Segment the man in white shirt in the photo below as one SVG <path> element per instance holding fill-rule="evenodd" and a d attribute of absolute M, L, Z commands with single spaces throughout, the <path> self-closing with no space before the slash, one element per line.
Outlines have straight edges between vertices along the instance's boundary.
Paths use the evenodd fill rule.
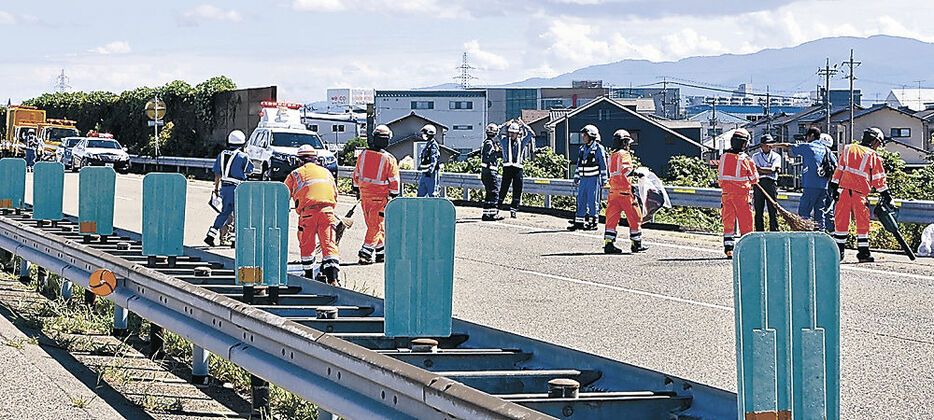
<path fill-rule="evenodd" d="M 764 231 L 763 211 L 766 204 L 768 204 L 769 219 L 769 231 L 779 231 L 777 209 L 768 201 L 761 190 L 765 190 L 773 200 L 777 198 L 777 187 L 778 173 L 780 172 L 782 164 L 782 158 L 780 154 L 771 149 L 774 141 L 771 135 L 765 134 L 760 141 L 760 150 L 753 155 L 752 159 L 756 167 L 759 174 L 759 184 L 763 189 L 757 188 L 753 189 L 754 204 L 754 212 L 755 231 Z"/>

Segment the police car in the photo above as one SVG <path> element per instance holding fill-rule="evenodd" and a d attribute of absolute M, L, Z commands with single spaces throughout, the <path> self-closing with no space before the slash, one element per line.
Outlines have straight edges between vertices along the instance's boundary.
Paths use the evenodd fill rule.
<path fill-rule="evenodd" d="M 254 164 L 254 172 L 251 176 L 264 180 L 284 180 L 288 174 L 303 163 L 297 156 L 297 149 L 303 145 L 311 145 L 318 153 L 320 162 L 337 178 L 337 160 L 333 152 L 327 150 L 321 138 L 316 132 L 308 130 L 302 122 L 299 110 L 302 105 L 295 103 L 262 101 L 261 119 L 257 127 L 250 136 L 245 147 L 246 152 Z"/>
<path fill-rule="evenodd" d="M 82 168 L 88 166 L 101 166 L 112 167 L 117 171 L 123 173 L 128 173 L 130 166 L 130 159 L 128 154 L 124 148 L 113 138 L 113 135 L 106 133 L 91 133 L 86 137 L 82 138 L 73 147 L 71 151 L 71 168 L 72 172 L 77 172 Z"/>

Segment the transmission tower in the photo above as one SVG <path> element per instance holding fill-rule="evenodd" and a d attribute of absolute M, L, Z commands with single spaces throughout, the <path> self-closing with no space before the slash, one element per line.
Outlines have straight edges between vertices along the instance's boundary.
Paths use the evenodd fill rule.
<path fill-rule="evenodd" d="M 57 93 L 65 93 L 72 87 L 68 84 L 70 80 L 65 74 L 64 69 L 62 69 L 60 74 L 56 77 L 55 82 L 54 88 Z"/>
<path fill-rule="evenodd" d="M 470 65 L 468 59 L 468 54 L 465 50 L 462 57 L 462 62 L 460 66 L 456 67 L 460 72 L 452 78 L 458 81 L 462 89 L 470 89 L 470 81 L 478 78 L 470 74 L 470 70 L 475 70 L 476 68 Z"/>

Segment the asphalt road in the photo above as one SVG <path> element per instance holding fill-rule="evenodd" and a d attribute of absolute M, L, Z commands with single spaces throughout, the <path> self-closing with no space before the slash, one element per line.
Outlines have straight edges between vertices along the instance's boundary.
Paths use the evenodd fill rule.
<path fill-rule="evenodd" d="M 567 232 L 565 220 L 549 216 L 520 214 L 520 219 L 492 223 L 479 221 L 480 208 L 458 208 L 454 302 L 454 313 L 457 317 L 735 391 L 736 383 L 731 263 L 723 258 L 718 236 L 651 231 L 644 232 L 648 252 L 638 255 L 605 256 L 602 252 L 602 232 Z M 934 418 L 934 404 L 929 404 L 930 392 L 934 387 L 934 262 L 930 259 L 912 263 L 898 254 L 876 254 L 877 263 L 855 265 L 855 252 L 850 251 L 841 274 L 842 376 L 842 418 Z M 364 221 L 358 212 L 340 247 L 345 285 L 382 296 L 382 265 L 356 266 L 356 253 L 362 241 Z M 215 214 L 207 205 L 211 187 L 206 181 L 189 183 L 185 245 L 203 247 L 201 241 Z M 140 231 L 142 177 L 130 175 L 117 177 L 115 225 L 131 230 Z M 66 174 L 65 213 L 77 214 L 77 175 Z M 290 260 L 298 260 L 297 242 L 294 236 L 290 239 Z M 351 202 L 349 198 L 338 204 L 341 214 L 350 208 Z M 232 250 L 217 248 L 216 252 L 232 257 Z M 296 219 L 293 213 L 290 229 L 295 233 Z"/>

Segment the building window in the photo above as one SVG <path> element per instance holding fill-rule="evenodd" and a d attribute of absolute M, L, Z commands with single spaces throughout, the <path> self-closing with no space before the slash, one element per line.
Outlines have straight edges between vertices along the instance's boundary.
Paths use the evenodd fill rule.
<path fill-rule="evenodd" d="M 434 109 L 434 102 L 432 101 L 411 101 L 411 109 L 416 110 L 429 110 Z"/>
<path fill-rule="evenodd" d="M 453 128 L 453 130 L 473 130 L 473 126 L 471 125 L 454 125 Z"/>
<path fill-rule="evenodd" d="M 454 110 L 469 110 L 473 109 L 473 102 L 469 101 L 449 101 L 449 109 Z"/>
<path fill-rule="evenodd" d="M 798 124 L 798 132 L 799 134 L 803 134 L 807 131 L 806 130 L 805 124 Z"/>
<path fill-rule="evenodd" d="M 542 103 L 541 109 L 546 110 L 555 109 L 559 109 L 564 108 L 563 99 L 544 99 L 540 102 Z"/>
<path fill-rule="evenodd" d="M 335 124 L 333 125 L 332 126 L 332 132 L 344 132 L 345 130 L 345 126 L 342 124 Z"/>
<path fill-rule="evenodd" d="M 569 144 L 572 145 L 578 145 L 582 144 L 582 136 L 580 132 L 573 132 L 569 133 Z"/>
<path fill-rule="evenodd" d="M 309 126 L 309 130 L 317 132 L 319 128 L 320 127 L 316 124 L 312 124 L 310 125 Z"/>
<path fill-rule="evenodd" d="M 610 110 L 608 109 L 602 109 L 598 110 L 598 120 L 602 120 L 601 121 L 610 119 Z"/>
<path fill-rule="evenodd" d="M 891 137 L 895 138 L 896 137 L 911 137 L 911 129 L 909 128 L 891 128 Z"/>
<path fill-rule="evenodd" d="M 638 145 L 640 132 L 637 130 L 629 130 L 632 140 L 630 144 L 631 147 L 634 147 Z"/>

